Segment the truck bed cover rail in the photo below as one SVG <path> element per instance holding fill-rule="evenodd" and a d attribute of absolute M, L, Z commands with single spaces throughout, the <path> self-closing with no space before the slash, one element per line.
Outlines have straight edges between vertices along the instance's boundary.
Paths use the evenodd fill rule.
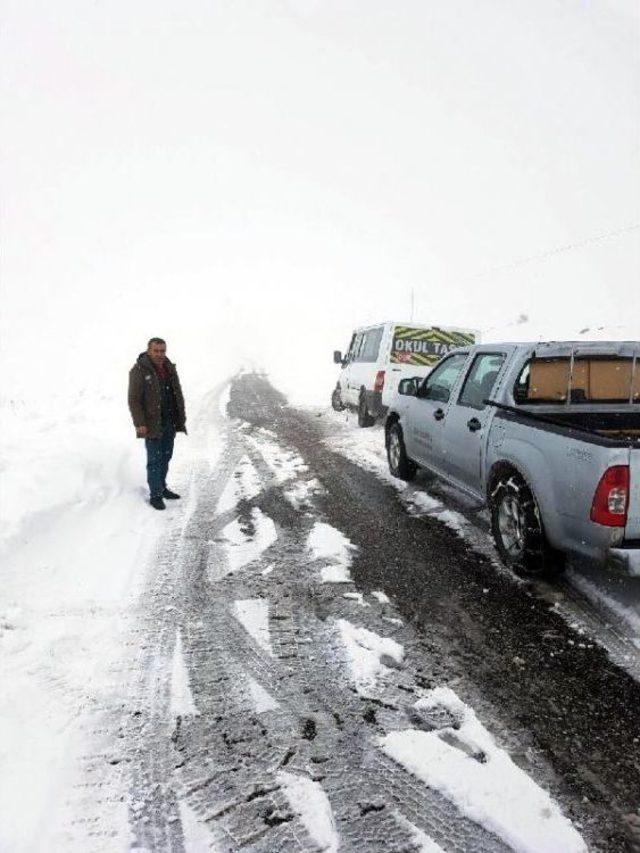
<path fill-rule="evenodd" d="M 640 438 L 629 436 L 608 436 L 605 432 L 585 426 L 566 422 L 548 415 L 525 409 L 518 408 L 489 399 L 484 399 L 483 404 L 489 405 L 513 415 L 543 423 L 556 428 L 560 428 L 564 431 L 583 433 L 591 439 L 610 446 L 625 446 L 634 447 L 640 443 Z"/>

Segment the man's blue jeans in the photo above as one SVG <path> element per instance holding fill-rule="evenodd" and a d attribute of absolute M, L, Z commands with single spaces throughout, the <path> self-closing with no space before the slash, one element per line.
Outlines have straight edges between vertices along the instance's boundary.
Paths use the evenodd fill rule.
<path fill-rule="evenodd" d="M 157 439 L 145 439 L 147 455 L 147 479 L 151 498 L 161 497 L 166 485 L 166 480 L 169 464 L 172 457 L 176 431 L 173 424 L 163 424 L 161 437 Z"/>

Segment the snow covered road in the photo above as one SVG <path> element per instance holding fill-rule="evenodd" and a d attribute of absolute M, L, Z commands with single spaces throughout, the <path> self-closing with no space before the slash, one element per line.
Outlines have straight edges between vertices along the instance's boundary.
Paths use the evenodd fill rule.
<path fill-rule="evenodd" d="M 295 412 L 261 376 L 245 375 L 208 397 L 188 441 L 189 454 L 175 472 L 186 498 L 159 518 L 123 502 L 122 537 L 100 532 L 97 515 L 64 518 L 56 535 L 68 543 L 69 572 L 80 572 L 78 523 L 96 545 L 91 585 L 70 602 L 45 585 L 33 601 L 34 619 L 24 627 L 25 642 L 40 642 L 30 653 L 15 642 L 13 625 L 0 639 L 0 662 L 10 690 L 2 709 L 13 735 L 2 739 L 0 850 L 301 851 L 532 851 L 631 850 L 638 844 L 640 687 L 595 644 L 587 641 L 545 599 L 512 579 L 456 534 L 457 514 L 440 511 L 441 520 L 408 511 L 394 487 L 331 447 L 339 432 L 332 416 Z M 27 693 L 34 697 L 26 726 L 15 716 Z M 48 751 L 24 749 L 30 736 L 48 744 Z M 50 553 L 62 553 L 57 539 Z"/>

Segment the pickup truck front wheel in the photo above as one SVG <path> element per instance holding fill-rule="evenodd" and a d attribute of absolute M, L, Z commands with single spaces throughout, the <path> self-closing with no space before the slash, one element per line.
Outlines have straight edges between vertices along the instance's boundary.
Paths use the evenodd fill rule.
<path fill-rule="evenodd" d="M 398 423 L 393 423 L 388 430 L 387 441 L 387 450 L 388 462 L 390 471 L 394 476 L 406 481 L 410 481 L 414 479 L 417 472 L 417 466 L 407 455 L 402 433 L 402 429 Z"/>
<path fill-rule="evenodd" d="M 514 473 L 503 474 L 492 486 L 490 502 L 492 531 L 497 549 L 503 562 L 519 574 L 529 576 L 553 576 L 563 569 L 562 555 L 552 549 L 547 540 L 537 504 L 531 489 L 522 477 Z"/>

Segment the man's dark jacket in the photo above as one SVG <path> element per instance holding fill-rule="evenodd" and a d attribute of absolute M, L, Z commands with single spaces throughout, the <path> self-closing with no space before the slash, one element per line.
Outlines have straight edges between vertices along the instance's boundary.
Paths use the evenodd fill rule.
<path fill-rule="evenodd" d="M 152 361 L 146 352 L 140 354 L 129 375 L 128 403 L 135 428 L 145 426 L 147 430 L 147 438 L 156 439 L 162 436 L 161 393 L 160 382 Z M 174 414 L 176 431 L 186 433 L 186 421 L 184 400 L 176 366 L 166 358 L 164 364 L 168 373 L 175 404 Z"/>

